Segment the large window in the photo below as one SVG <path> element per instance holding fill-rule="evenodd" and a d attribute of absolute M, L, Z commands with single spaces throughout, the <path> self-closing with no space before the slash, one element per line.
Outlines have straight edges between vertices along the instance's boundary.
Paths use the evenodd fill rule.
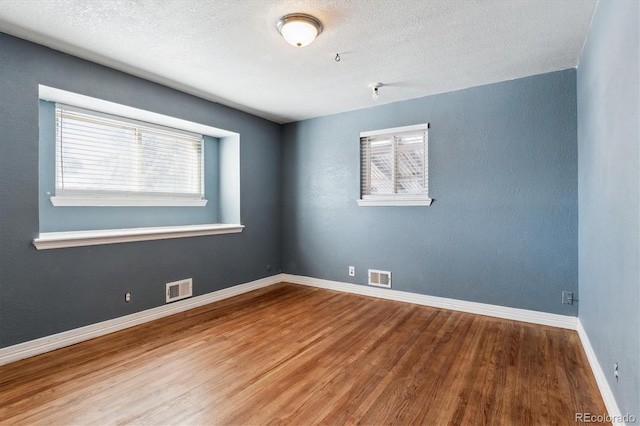
<path fill-rule="evenodd" d="M 201 123 L 46 86 L 39 85 L 39 146 L 39 236 L 33 241 L 37 249 L 48 249 L 242 232 L 240 201 L 240 134 Z"/>
<path fill-rule="evenodd" d="M 357 203 L 363 206 L 394 205 L 430 205 L 431 200 L 428 196 L 428 124 L 419 125 L 365 132 L 360 133 L 361 173 L 361 196 Z"/>
<path fill-rule="evenodd" d="M 56 139 L 55 196 L 50 199 L 55 206 L 128 206 L 145 205 L 168 206 L 204 206 L 207 202 L 204 197 L 203 140 L 202 135 L 83 109 L 56 104 Z"/>

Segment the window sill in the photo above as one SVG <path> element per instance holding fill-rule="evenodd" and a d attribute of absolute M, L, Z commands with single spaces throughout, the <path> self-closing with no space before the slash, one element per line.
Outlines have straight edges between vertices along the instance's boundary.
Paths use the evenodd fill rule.
<path fill-rule="evenodd" d="M 116 207 L 127 206 L 131 207 L 152 206 L 156 207 L 167 206 L 201 207 L 206 206 L 208 200 L 199 199 L 195 200 L 181 199 L 178 198 L 174 199 L 155 199 L 151 198 L 147 199 L 142 198 L 126 197 L 118 198 L 96 197 L 53 196 L 49 198 L 53 205 L 57 207 L 77 207 L 81 206 L 104 207 Z"/>
<path fill-rule="evenodd" d="M 245 226 L 238 224 L 207 224 L 203 225 L 175 226 L 142 228 L 97 230 L 41 233 L 38 238 L 34 239 L 33 243 L 37 250 L 64 248 L 132 242 L 200 236 L 234 233 L 241 233 Z"/>
<path fill-rule="evenodd" d="M 404 198 L 396 197 L 398 198 L 380 199 L 361 199 L 357 200 L 359 206 L 369 207 L 370 206 L 430 206 L 432 202 L 432 198 Z"/>

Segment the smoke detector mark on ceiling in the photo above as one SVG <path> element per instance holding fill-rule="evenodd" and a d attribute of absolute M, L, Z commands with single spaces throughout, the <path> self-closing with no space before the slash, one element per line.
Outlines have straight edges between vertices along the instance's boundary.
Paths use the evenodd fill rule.
<path fill-rule="evenodd" d="M 383 84 L 381 83 L 373 83 L 368 85 L 368 86 L 371 90 L 371 94 L 373 101 L 378 101 L 379 95 L 379 88 L 383 86 Z"/>

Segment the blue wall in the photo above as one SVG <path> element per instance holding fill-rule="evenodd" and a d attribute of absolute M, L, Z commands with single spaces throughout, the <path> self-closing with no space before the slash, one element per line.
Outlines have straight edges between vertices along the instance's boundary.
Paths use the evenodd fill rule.
<path fill-rule="evenodd" d="M 577 90 L 578 110 L 579 170 L 579 283 L 580 292 L 579 317 L 617 401 L 622 414 L 628 413 L 640 418 L 640 148 L 640 83 L 639 30 L 640 10 L 638 1 L 600 1 L 578 67 Z M 617 384 L 613 376 L 613 364 L 619 362 L 620 378 Z"/>
<path fill-rule="evenodd" d="M 283 270 L 289 273 L 340 281 L 366 283 L 368 269 L 391 270 L 394 289 L 403 291 L 568 315 L 577 315 L 577 306 L 561 305 L 561 290 L 577 292 L 578 279 L 577 260 L 577 212 L 576 70 L 567 70 L 288 124 L 284 126 L 283 191 Z M 415 124 L 430 122 L 429 141 L 429 195 L 436 200 L 430 207 L 359 207 L 359 132 Z M 356 266 L 356 278 L 348 278 L 348 265 Z"/>
<path fill-rule="evenodd" d="M 164 283 L 193 276 L 195 296 L 278 273 L 280 268 L 281 150 L 281 127 L 277 124 L 73 57 L 0 33 L 0 159 L 0 300 L 0 348 L 59 332 L 125 315 L 165 304 Z M 38 122 L 38 84 L 45 85 L 240 133 L 241 218 L 246 228 L 241 234 L 234 234 L 65 249 L 37 251 L 31 242 L 39 233 Z M 126 304 L 124 300 L 125 291 L 133 291 L 133 302 Z"/>

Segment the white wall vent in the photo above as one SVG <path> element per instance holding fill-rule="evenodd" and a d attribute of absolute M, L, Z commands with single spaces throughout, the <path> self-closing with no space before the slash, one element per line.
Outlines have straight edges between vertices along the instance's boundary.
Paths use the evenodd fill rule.
<path fill-rule="evenodd" d="M 192 296 L 192 278 L 182 280 L 169 283 L 166 284 L 166 303 L 167 303 L 182 299 Z"/>
<path fill-rule="evenodd" d="M 371 285 L 380 287 L 391 288 L 391 272 L 387 271 L 375 270 L 368 269 L 368 284 Z"/>

